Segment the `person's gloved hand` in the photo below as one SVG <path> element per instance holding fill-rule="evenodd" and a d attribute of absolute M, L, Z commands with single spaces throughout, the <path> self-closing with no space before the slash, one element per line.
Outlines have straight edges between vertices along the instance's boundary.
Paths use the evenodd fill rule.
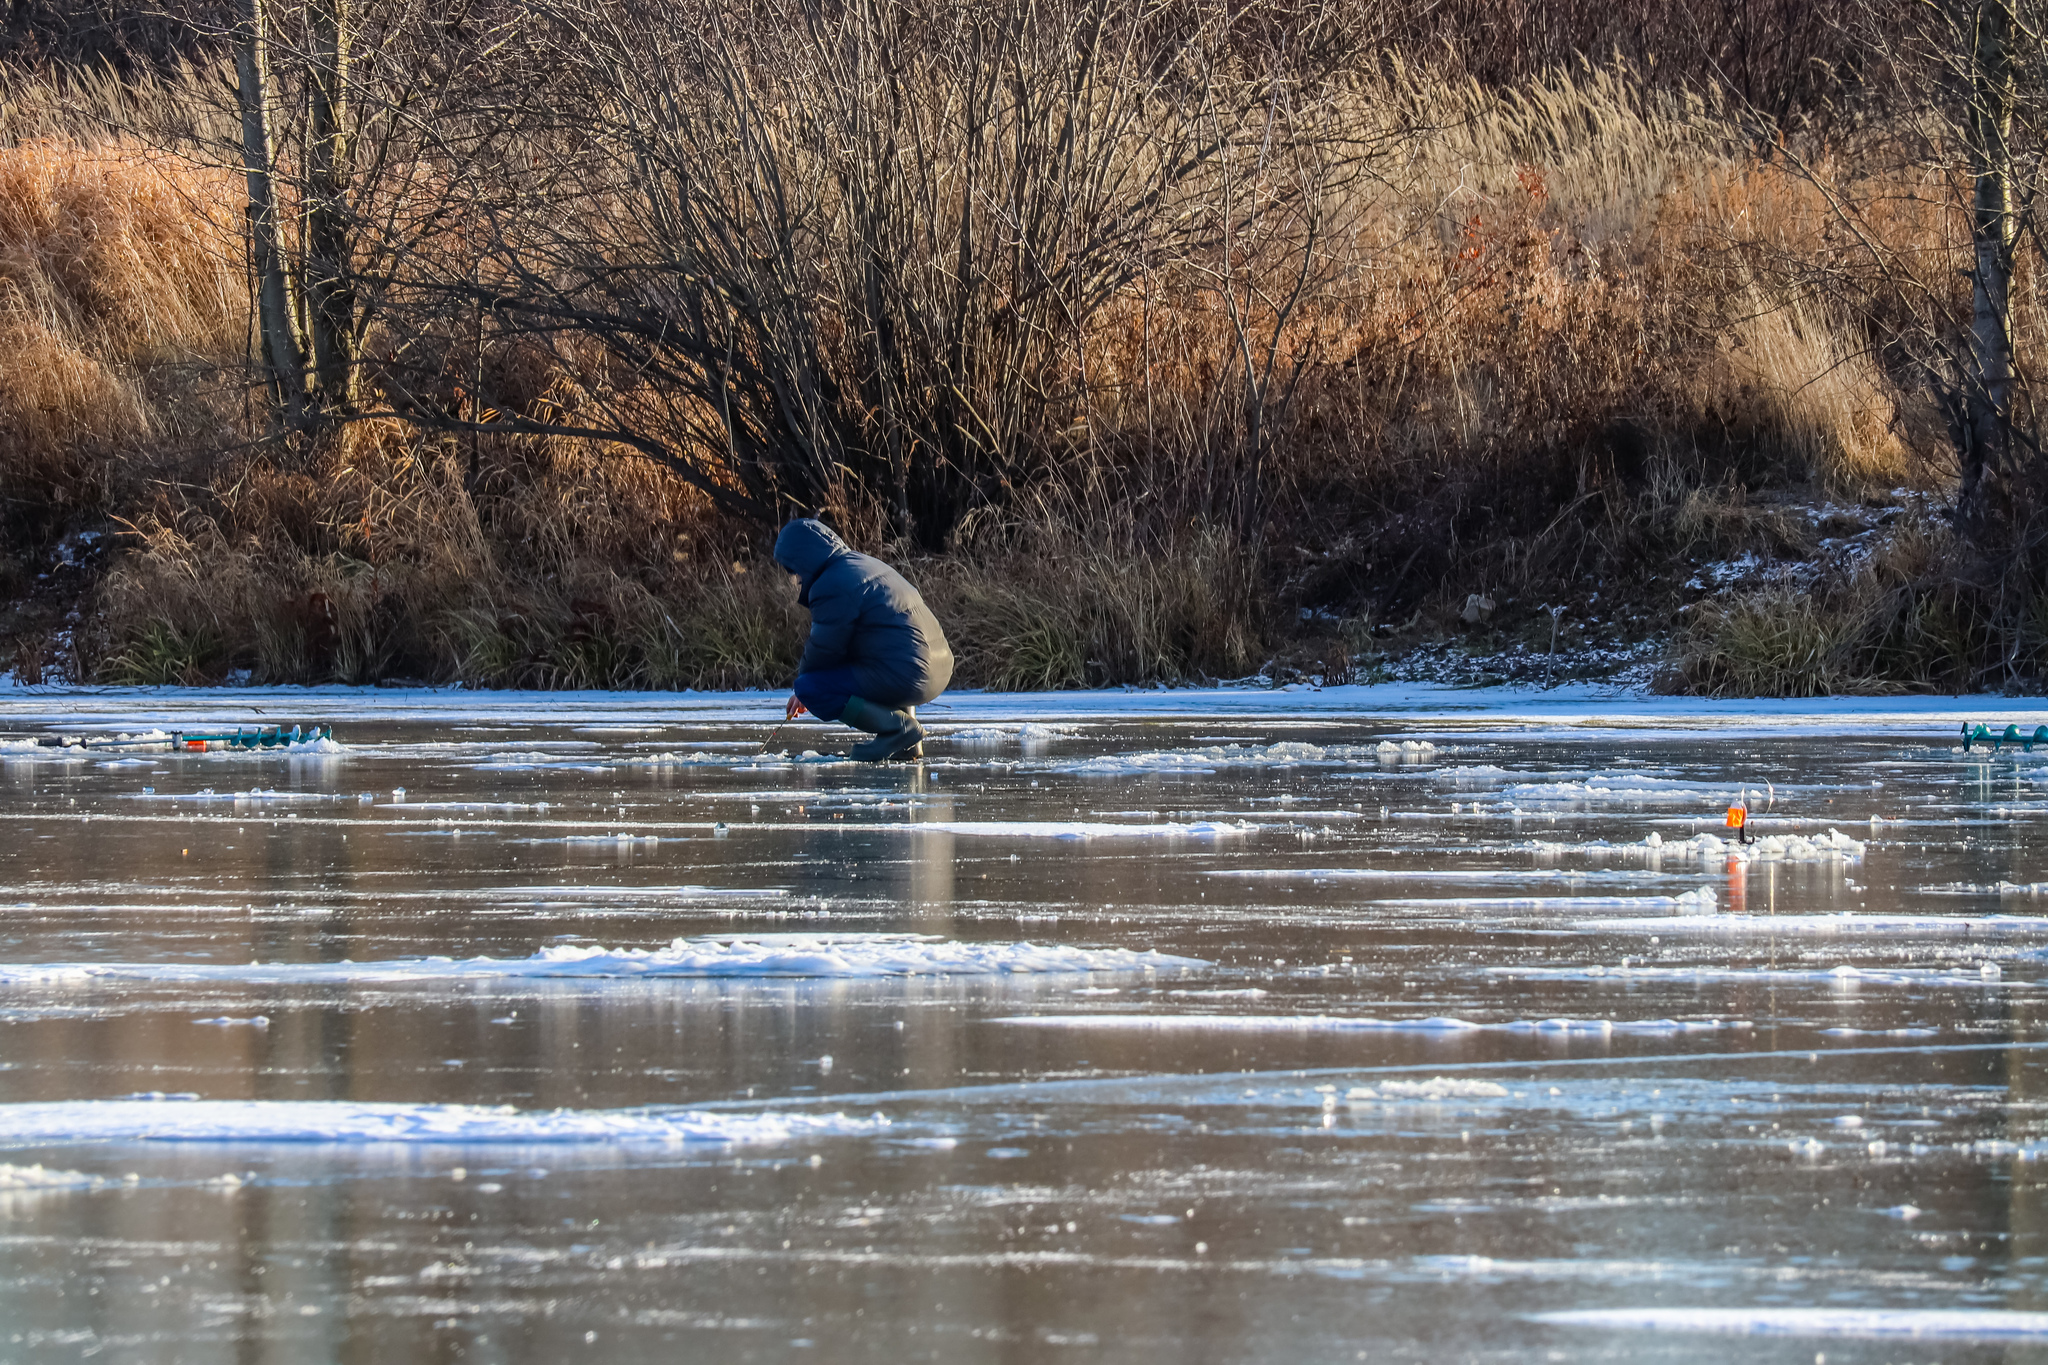
<path fill-rule="evenodd" d="M 785 713 L 785 723 L 807 713 L 807 709 L 796 696 L 792 694 L 787 703 Z"/>

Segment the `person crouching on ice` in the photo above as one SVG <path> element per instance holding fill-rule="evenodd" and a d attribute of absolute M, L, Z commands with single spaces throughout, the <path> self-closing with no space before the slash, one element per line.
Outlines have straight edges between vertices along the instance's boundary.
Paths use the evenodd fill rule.
<path fill-rule="evenodd" d="M 824 720 L 837 720 L 875 736 L 852 747 L 852 757 L 866 762 L 920 757 L 924 734 L 913 709 L 938 697 L 950 681 L 955 662 L 941 627 L 916 590 L 901 575 L 877 559 L 852 551 L 831 529 L 813 518 L 788 522 L 777 538 L 773 558 L 797 581 L 800 604 L 811 612 L 811 628 L 785 715 L 792 719 L 806 710 Z"/>

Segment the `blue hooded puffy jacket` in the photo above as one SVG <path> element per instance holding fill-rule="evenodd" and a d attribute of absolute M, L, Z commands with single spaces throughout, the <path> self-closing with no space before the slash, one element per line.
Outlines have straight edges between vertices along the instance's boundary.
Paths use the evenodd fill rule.
<path fill-rule="evenodd" d="M 938 696 L 950 681 L 955 661 L 941 627 L 916 590 L 901 575 L 877 559 L 853 551 L 829 528 L 815 519 L 797 519 L 783 527 L 774 547 L 774 560 L 803 584 L 798 603 L 811 611 L 812 625 L 798 673 L 805 674 L 845 667 L 854 668 L 861 683 L 857 695 L 880 706 L 898 707 L 920 705 Z"/>

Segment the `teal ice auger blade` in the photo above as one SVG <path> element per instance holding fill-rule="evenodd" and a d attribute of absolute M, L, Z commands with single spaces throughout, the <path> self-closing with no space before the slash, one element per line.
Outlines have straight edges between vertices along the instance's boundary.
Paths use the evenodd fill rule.
<path fill-rule="evenodd" d="M 2048 746 L 2048 724 L 2038 725 L 2031 735 L 2022 735 L 2017 724 L 2008 724 L 2000 733 L 1994 733 L 1984 722 L 1973 725 L 1965 721 L 1961 728 L 1962 748 L 1967 753 L 1976 745 L 1988 745 L 1994 753 L 2000 751 L 2007 742 L 2017 745 L 2030 754 L 2036 743 Z"/>
<path fill-rule="evenodd" d="M 259 727 L 253 729 L 238 727 L 232 732 L 179 732 L 173 736 L 172 746 L 174 750 L 197 751 L 216 749 L 248 751 L 288 747 L 295 744 L 333 737 L 331 725 L 294 726 L 287 730 L 281 726 Z"/>

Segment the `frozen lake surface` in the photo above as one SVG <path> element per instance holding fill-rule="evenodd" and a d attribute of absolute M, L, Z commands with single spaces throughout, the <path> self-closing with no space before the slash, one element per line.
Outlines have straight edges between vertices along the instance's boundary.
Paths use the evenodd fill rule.
<path fill-rule="evenodd" d="M 0 1361 L 678 1361 L 2010 1361 L 2048 1358 L 2048 754 L 1960 752 L 1961 721 L 2048 723 L 2044 704 L 1989 699 L 1715 704 L 1594 694 L 1364 689 L 958 696 L 928 710 L 928 763 L 877 768 L 832 760 L 847 732 L 794 725 L 764 754 L 779 697 L 326 691 L 0 692 L 0 731 L 133 731 L 219 723 L 332 721 L 338 741 L 287 754 L 117 754 L 0 746 Z M 1755 843 L 1730 842 L 1723 812 L 1751 791 Z"/>

